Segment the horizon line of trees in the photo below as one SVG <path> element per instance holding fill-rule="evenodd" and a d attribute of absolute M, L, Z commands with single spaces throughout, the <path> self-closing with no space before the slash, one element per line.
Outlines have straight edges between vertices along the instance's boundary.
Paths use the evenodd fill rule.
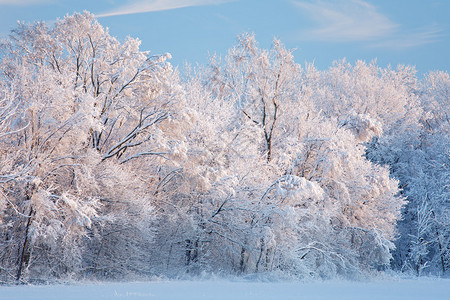
<path fill-rule="evenodd" d="M 275 273 L 281 276 L 300 278 L 357 278 L 390 269 L 411 274 L 448 276 L 450 267 L 450 79 L 447 72 L 432 71 L 419 80 L 413 67 L 381 68 L 374 63 L 337 61 L 328 70 L 320 71 L 311 64 L 300 65 L 294 62 L 292 53 L 275 39 L 271 49 L 260 49 L 253 35 L 243 34 L 224 58 L 212 57 L 208 65 L 186 70 L 182 77 L 168 62 L 170 54 L 156 55 L 140 50 L 139 39 L 128 38 L 122 42 L 111 36 L 89 12 L 67 16 L 49 27 L 46 23 L 20 24 L 0 46 L 0 283 L 64 280 L 195 276 L 203 273 L 232 274 Z"/>

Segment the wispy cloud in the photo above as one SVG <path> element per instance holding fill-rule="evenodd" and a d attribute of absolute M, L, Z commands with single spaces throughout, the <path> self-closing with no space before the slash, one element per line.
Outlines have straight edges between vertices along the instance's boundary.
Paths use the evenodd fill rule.
<path fill-rule="evenodd" d="M 401 25 L 394 22 L 384 15 L 373 5 L 363 0 L 294 0 L 292 3 L 298 8 L 303 15 L 311 19 L 314 23 L 314 27 L 297 32 L 298 36 L 304 40 L 310 40 L 332 42 L 363 42 L 370 47 L 375 47 L 397 49 L 401 49 L 418 46 L 435 42 L 442 36 L 443 29 L 438 26 L 432 26 L 420 28 L 412 30 L 405 30 Z"/>
<path fill-rule="evenodd" d="M 0 0 L 0 5 L 8 5 L 23 6 L 37 4 L 41 4 L 54 2 L 54 0 Z"/>
<path fill-rule="evenodd" d="M 360 0 L 340 1 L 321 1 L 298 1 L 293 3 L 307 16 L 308 16 L 316 23 L 317 27 L 301 32 L 301 35 L 305 38 L 314 40 L 337 41 L 345 42 L 354 41 L 370 40 L 388 35 L 394 31 L 398 26 L 376 10 L 374 6 L 366 2 Z"/>
<path fill-rule="evenodd" d="M 399 26 L 388 19 L 388 18 L 377 11 L 376 7 L 366 2 L 359 0 L 341 1 L 343 0 L 333 1 L 296 1 L 295 4 L 305 16 L 308 16 L 316 23 L 317 27 L 311 29 L 302 31 L 301 35 L 307 39 L 333 41 L 340 41 L 344 42 L 370 40 L 388 35 L 395 31 Z"/>
<path fill-rule="evenodd" d="M 234 0 L 145 0 L 132 1 L 132 2 L 128 4 L 95 16 L 100 17 L 105 17 L 121 15 L 125 15 L 150 12 L 158 11 L 169 10 L 186 7 L 219 4 L 227 2 L 236 1 Z"/>
<path fill-rule="evenodd" d="M 439 41 L 444 36 L 444 32 L 442 28 L 438 26 L 434 25 L 435 26 L 424 27 L 408 32 L 398 32 L 393 35 L 377 41 L 375 41 L 368 46 L 378 48 L 388 48 L 401 50 L 402 49 L 415 47 L 432 43 Z"/>

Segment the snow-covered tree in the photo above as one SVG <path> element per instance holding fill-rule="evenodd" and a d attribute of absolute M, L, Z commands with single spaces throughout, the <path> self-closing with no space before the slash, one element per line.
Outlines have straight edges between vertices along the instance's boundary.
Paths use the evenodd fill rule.
<path fill-rule="evenodd" d="M 310 90 L 318 108 L 322 110 L 331 117 L 337 118 L 342 125 L 352 130 L 361 141 L 369 141 L 375 136 L 381 136 L 383 132 L 389 135 L 410 130 L 415 130 L 421 113 L 418 97 L 414 93 L 417 82 L 414 67 L 400 66 L 396 69 L 382 69 L 374 63 L 368 64 L 362 61 L 357 61 L 354 66 L 344 60 L 335 63 L 317 79 L 320 88 Z"/>
<path fill-rule="evenodd" d="M 177 98 L 180 93 L 177 76 L 165 61 L 169 55 L 153 56 L 139 50 L 139 40 L 128 38 L 123 44 L 110 36 L 88 12 L 65 17 L 49 27 L 44 23 L 29 25 L 21 24 L 1 46 L 2 71 L 1 76 L 3 91 L 11 91 L 3 107 L 12 106 L 15 110 L 9 121 L 8 135 L 2 139 L 2 178 L 13 178 L 4 185 L 2 201 L 6 201 L 3 217 L 7 230 L 2 230 L 2 266 L 18 280 L 24 277 L 30 279 L 88 274 L 113 276 L 140 269 L 130 264 L 132 260 L 141 262 L 151 237 L 152 203 L 146 191 L 151 188 L 159 164 L 170 151 L 170 140 L 175 137 L 167 125 L 163 128 L 160 124 L 176 122 L 173 112 L 179 104 Z M 142 158 L 146 163 L 135 163 Z"/>
<path fill-rule="evenodd" d="M 277 271 L 298 276 L 330 277 L 336 274 L 348 275 L 388 264 L 397 220 L 403 200 L 397 196 L 397 182 L 389 178 L 389 172 L 382 167 L 373 165 L 364 158 L 364 148 L 352 130 L 341 125 L 337 118 L 330 118 L 316 109 L 305 79 L 311 74 L 293 62 L 292 54 L 276 40 L 271 50 L 259 49 L 253 36 L 243 35 L 223 60 L 214 57 L 208 68 L 199 70 L 188 84 L 187 102 L 190 109 L 191 125 L 187 131 L 185 145 L 188 157 L 181 165 L 190 166 L 166 176 L 185 180 L 166 185 L 179 190 L 178 197 L 164 200 L 175 213 L 172 219 L 178 226 L 169 250 L 161 251 L 173 256 L 161 260 L 174 263 L 182 262 L 180 254 L 185 255 L 185 264 L 199 269 L 243 273 Z"/>
<path fill-rule="evenodd" d="M 154 56 L 139 50 L 140 41 L 131 37 L 120 43 L 88 13 L 76 13 L 49 26 L 44 23 L 20 24 L 0 46 L 0 281 L 35 281 L 62 278 L 122 278 L 130 276 L 199 274 L 203 272 L 243 274 L 273 272 L 289 276 L 329 278 L 338 275 L 351 277 L 388 267 L 391 262 L 394 267 L 412 270 L 420 275 L 428 272 L 447 274 L 449 267 L 449 91 L 450 81 L 447 72 L 431 72 L 421 82 L 416 78 L 414 68 L 404 67 L 382 69 L 374 63 L 337 61 L 329 70 L 319 71 L 309 64 L 302 66 L 294 62 L 293 53 L 275 39 L 271 49 L 260 49 L 253 35 L 243 34 L 224 58 L 213 57 L 208 65 L 187 71 L 183 81 L 167 61 L 169 54 Z M 403 210 L 403 219 L 399 221 L 405 198 L 409 201 Z"/>
<path fill-rule="evenodd" d="M 448 212 L 449 208 L 448 197 L 449 134 L 448 123 L 449 96 L 448 92 L 449 86 L 448 74 L 443 72 L 431 72 L 420 82 L 413 84 L 408 79 L 400 84 L 400 90 L 410 89 L 413 96 L 411 101 L 417 106 L 416 111 L 422 111 L 414 126 L 414 130 L 406 130 L 401 126 L 370 142 L 367 155 L 372 161 L 389 166 L 392 175 L 399 180 L 403 195 L 407 197 L 408 203 L 403 212 L 403 217 L 399 224 L 399 238 L 396 242 L 397 249 L 394 253 L 393 268 L 405 271 L 412 271 L 419 275 L 424 273 L 443 274 L 448 273 Z M 400 120 L 400 124 L 411 124 L 411 119 L 406 115 Z"/>

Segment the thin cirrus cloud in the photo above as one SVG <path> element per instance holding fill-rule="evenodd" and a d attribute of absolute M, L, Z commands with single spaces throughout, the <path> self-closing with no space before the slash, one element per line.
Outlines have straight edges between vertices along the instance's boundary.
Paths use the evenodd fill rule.
<path fill-rule="evenodd" d="M 399 32 L 394 35 L 382 40 L 376 41 L 370 44 L 369 46 L 375 48 L 383 48 L 402 49 L 415 47 L 432 43 L 439 41 L 443 36 L 443 30 L 440 26 L 434 25 L 420 28 L 409 32 Z"/>
<path fill-rule="evenodd" d="M 367 46 L 372 47 L 392 48 L 401 49 L 432 43 L 438 40 L 442 32 L 441 28 L 437 26 L 426 27 L 413 30 L 406 31 L 398 24 L 393 22 L 386 16 L 379 12 L 375 6 L 362 0 L 337 0 L 333 1 L 327 0 L 312 0 L 308 1 L 294 1 L 293 3 L 303 14 L 311 19 L 314 23 L 315 27 L 297 32 L 299 39 L 332 42 L 365 42 Z"/>
<path fill-rule="evenodd" d="M 51 3 L 54 0 L 0 0 L 0 5 L 6 5 L 23 6 L 37 4 Z"/>
<path fill-rule="evenodd" d="M 317 27 L 300 32 L 301 36 L 306 39 L 333 41 L 333 42 L 340 41 L 344 42 L 370 40 L 386 36 L 394 32 L 398 26 L 376 10 L 374 6 L 366 2 L 359 0 L 352 0 L 348 1 L 297 1 L 293 4 L 298 7 L 302 13 L 311 18 L 317 25 Z"/>
<path fill-rule="evenodd" d="M 138 1 L 133 1 L 127 5 L 121 6 L 115 9 L 96 15 L 98 17 L 106 17 L 142 13 L 168 10 L 186 7 L 219 4 L 227 2 L 236 1 L 234 0 L 146 0 L 148 1 L 142 0 Z"/>

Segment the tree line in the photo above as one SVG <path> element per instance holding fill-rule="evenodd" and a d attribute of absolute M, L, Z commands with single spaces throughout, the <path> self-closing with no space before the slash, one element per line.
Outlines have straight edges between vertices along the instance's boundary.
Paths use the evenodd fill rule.
<path fill-rule="evenodd" d="M 131 37 L 120 43 L 88 13 L 77 13 L 59 20 L 51 27 L 44 23 L 20 24 L 0 46 L 0 282 L 44 282 L 57 280 L 146 278 L 153 275 L 175 277 L 208 273 L 240 275 L 258 273 L 270 273 L 299 278 L 356 278 L 389 269 L 420 275 L 425 274 L 448 275 L 450 266 L 449 193 L 450 127 L 449 74 L 438 71 L 430 72 L 419 80 L 413 67 L 381 68 L 374 63 L 337 61 L 326 71 L 319 71 L 311 64 L 300 65 L 294 62 L 292 52 L 275 39 L 270 49 L 260 49 L 253 35 L 241 35 L 225 57 L 212 57 L 207 65 L 188 69 L 182 74 L 169 63 L 170 54 L 156 55 L 139 49 L 140 41 Z"/>

